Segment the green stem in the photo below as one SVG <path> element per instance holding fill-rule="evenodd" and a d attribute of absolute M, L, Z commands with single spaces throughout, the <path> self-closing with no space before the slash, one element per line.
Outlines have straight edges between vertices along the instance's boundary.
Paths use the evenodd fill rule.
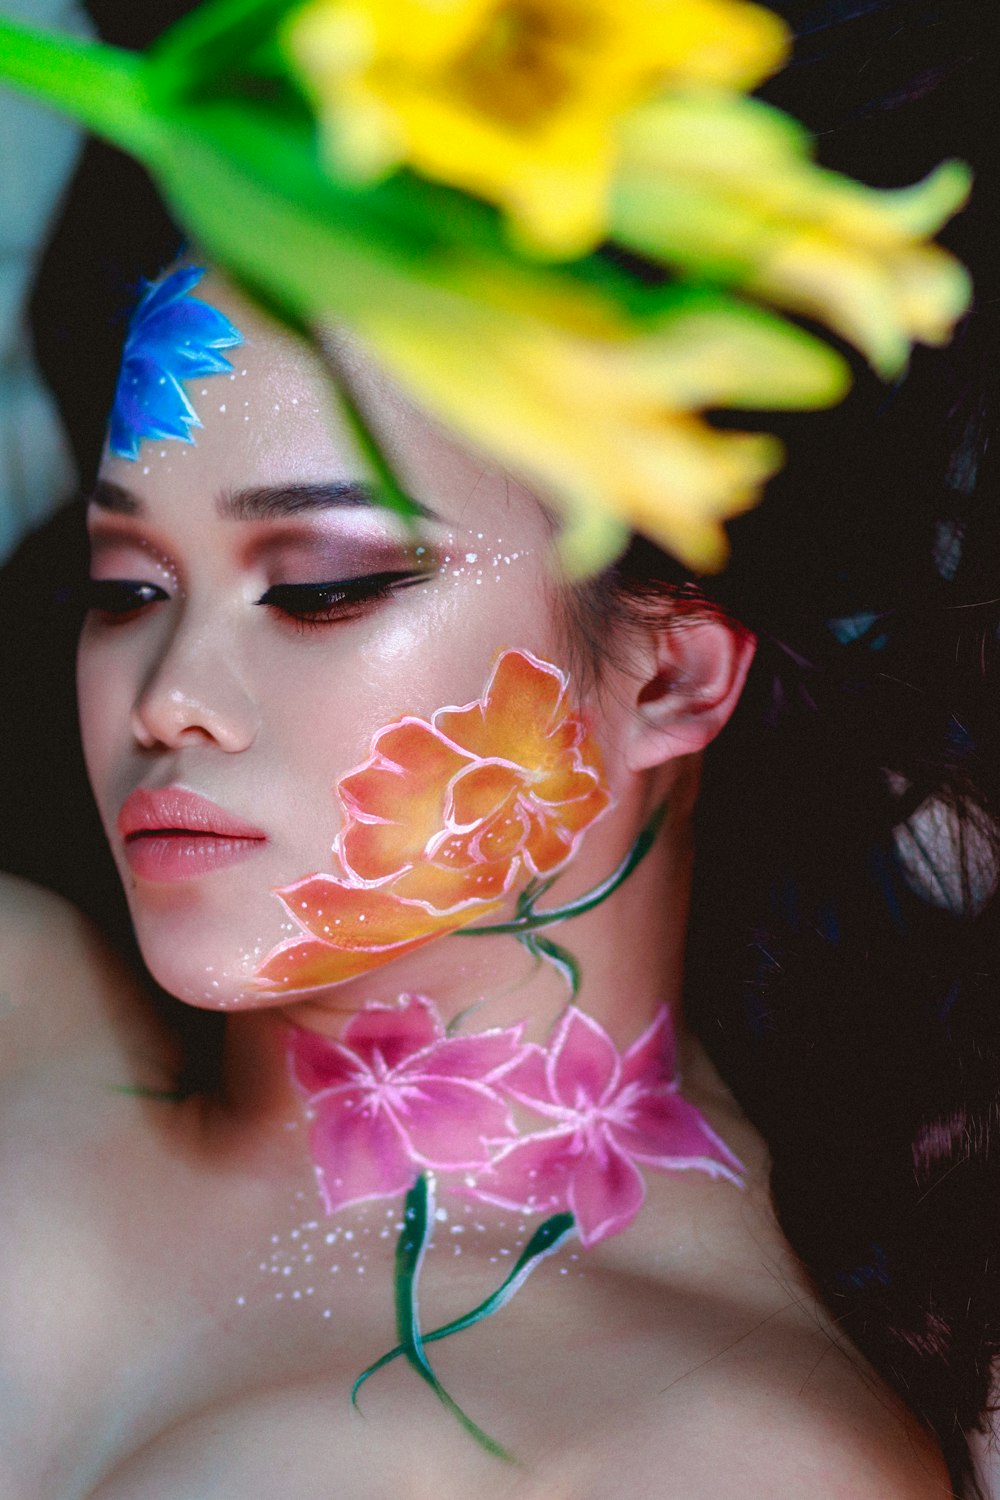
<path fill-rule="evenodd" d="M 434 1213 L 434 1196 L 426 1176 L 421 1174 L 405 1198 L 402 1230 L 396 1247 L 395 1272 L 396 1323 L 400 1349 L 407 1361 L 472 1438 L 490 1454 L 508 1462 L 514 1462 L 512 1456 L 463 1411 L 441 1384 L 427 1360 L 419 1324 L 417 1296 L 420 1272 L 432 1230 Z"/>
<path fill-rule="evenodd" d="M 608 898 L 634 870 L 650 850 L 667 811 L 667 803 L 663 802 L 640 833 L 623 861 L 605 881 L 582 896 L 564 906 L 544 912 L 529 911 L 508 922 L 458 930 L 453 936 L 464 937 L 503 934 L 519 935 L 578 916 L 594 908 Z"/>
<path fill-rule="evenodd" d="M 363 456 L 375 474 L 377 499 L 389 509 L 399 514 L 414 535 L 419 534 L 418 521 L 421 515 L 420 507 L 404 491 L 355 397 L 346 374 L 331 351 L 320 343 L 319 352 L 336 385 L 339 408 Z"/>
<path fill-rule="evenodd" d="M 67 114 L 94 133 L 146 161 L 154 152 L 159 137 L 154 116 L 148 110 L 149 97 L 144 59 L 139 55 L 119 48 L 44 31 L 4 18 L 0 19 L 0 79 Z"/>
<path fill-rule="evenodd" d="M 568 1213 L 560 1213 L 546 1220 L 534 1233 L 509 1274 L 493 1294 L 468 1313 L 431 1332 L 420 1335 L 424 1344 L 443 1339 L 472 1326 L 497 1312 L 508 1303 L 539 1262 L 556 1251 L 575 1227 L 573 1216 Z M 357 1394 L 367 1379 L 393 1361 L 407 1353 L 406 1346 L 401 1343 L 374 1362 L 355 1380 L 351 1393 L 351 1402 L 357 1406 Z"/>

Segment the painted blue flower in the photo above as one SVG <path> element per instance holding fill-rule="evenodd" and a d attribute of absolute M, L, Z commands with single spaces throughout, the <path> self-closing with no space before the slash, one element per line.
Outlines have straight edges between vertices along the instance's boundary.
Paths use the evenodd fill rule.
<path fill-rule="evenodd" d="M 142 440 L 173 438 L 193 443 L 191 429 L 202 425 L 182 386 L 183 380 L 231 371 L 232 365 L 218 350 L 242 344 L 243 336 L 220 312 L 207 303 L 187 295 L 205 273 L 204 267 L 183 267 L 147 289 L 134 314 L 129 328 L 110 419 L 109 447 L 114 454 L 136 460 Z"/>

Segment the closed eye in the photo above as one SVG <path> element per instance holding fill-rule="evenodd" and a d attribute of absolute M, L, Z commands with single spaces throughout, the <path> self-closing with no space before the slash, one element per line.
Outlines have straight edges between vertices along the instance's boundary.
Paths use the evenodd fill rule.
<path fill-rule="evenodd" d="M 428 571 L 389 571 L 320 583 L 273 584 L 256 603 L 274 609 L 304 626 L 318 626 L 337 623 L 356 617 L 400 589 L 426 581 L 432 576 Z"/>
<path fill-rule="evenodd" d="M 116 579 L 88 579 L 82 587 L 82 601 L 86 609 L 97 611 L 112 621 L 122 620 L 135 614 L 145 607 L 168 599 L 169 595 L 159 586 L 140 580 Z"/>

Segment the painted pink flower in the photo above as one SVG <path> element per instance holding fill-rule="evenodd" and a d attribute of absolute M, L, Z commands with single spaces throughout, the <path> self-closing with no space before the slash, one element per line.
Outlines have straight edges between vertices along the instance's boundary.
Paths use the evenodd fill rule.
<path fill-rule="evenodd" d="M 399 1006 L 372 1004 L 351 1018 L 339 1042 L 297 1027 L 292 1034 L 288 1057 L 293 1079 L 308 1099 L 312 1118 L 311 1147 L 321 1192 L 329 1214 L 356 1201 L 403 1196 L 421 1170 L 476 1171 L 489 1161 L 492 1146 L 516 1136 L 508 1105 L 496 1087 L 500 1077 L 524 1053 L 520 1026 L 448 1038 L 432 1001 L 417 995 L 403 997 Z"/>
<path fill-rule="evenodd" d="M 639 1167 L 670 1171 L 696 1169 L 740 1184 L 742 1166 L 694 1107 L 680 1096 L 674 1073 L 673 1038 L 668 1010 L 663 1006 L 651 1026 L 624 1054 L 620 1054 L 601 1025 L 572 1005 L 559 1021 L 547 1049 L 525 1043 L 520 1060 L 503 1075 L 502 1089 L 552 1122 L 550 1128 L 502 1146 L 490 1166 L 475 1176 L 467 1190 L 474 1196 L 520 1212 L 573 1212 L 582 1245 L 588 1247 L 626 1228 L 643 1204 L 646 1188 Z"/>

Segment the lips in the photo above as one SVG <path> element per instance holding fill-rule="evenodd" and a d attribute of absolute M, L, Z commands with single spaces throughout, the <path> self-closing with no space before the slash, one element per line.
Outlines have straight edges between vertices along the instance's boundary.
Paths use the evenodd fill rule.
<path fill-rule="evenodd" d="M 119 812 L 117 825 L 124 844 L 125 856 L 134 874 L 149 880 L 169 882 L 193 878 L 252 855 L 267 843 L 267 833 L 202 796 L 177 786 L 153 790 L 141 789 L 130 794 Z"/>

